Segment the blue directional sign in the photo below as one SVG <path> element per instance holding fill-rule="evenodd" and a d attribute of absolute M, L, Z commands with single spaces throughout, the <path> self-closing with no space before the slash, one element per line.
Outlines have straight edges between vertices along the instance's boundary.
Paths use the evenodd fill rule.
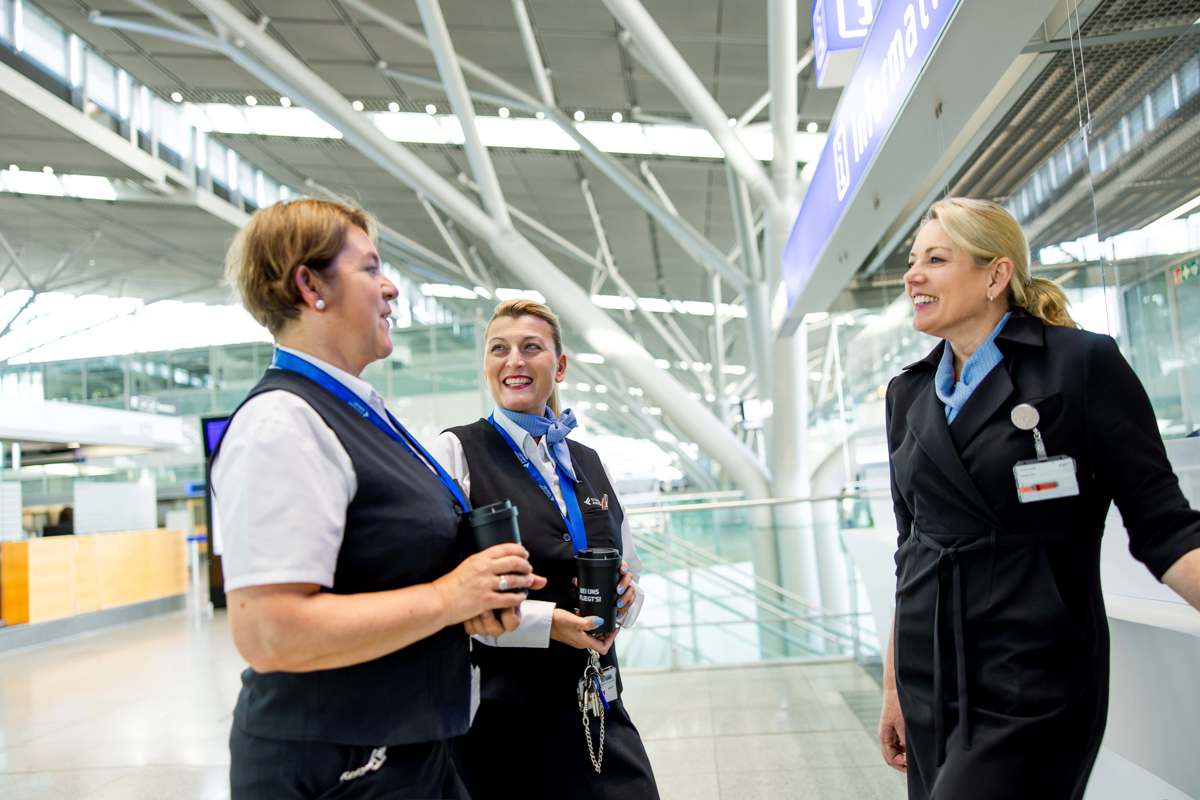
<path fill-rule="evenodd" d="M 888 0 L 814 0 L 812 19 L 814 63 L 817 85 L 821 88 L 839 87 L 844 85 L 850 76 L 860 48 L 867 36 L 874 14 L 874 6 Z"/>
<path fill-rule="evenodd" d="M 827 141 L 806 193 L 784 253 L 782 268 L 789 310 L 797 302 L 825 251 L 827 244 L 882 143 L 910 93 L 952 15 L 963 0 L 881 0 L 875 9 L 875 18 L 862 49 L 855 72 L 843 92 L 829 129 Z"/>

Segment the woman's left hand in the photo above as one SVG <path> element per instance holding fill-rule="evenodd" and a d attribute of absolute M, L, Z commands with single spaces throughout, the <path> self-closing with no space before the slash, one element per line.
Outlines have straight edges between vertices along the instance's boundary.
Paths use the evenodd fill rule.
<path fill-rule="evenodd" d="M 520 607 L 493 611 L 489 610 L 464 622 L 464 627 L 468 635 L 499 636 L 516 629 L 519 625 L 521 620 Z"/>
<path fill-rule="evenodd" d="M 637 596 L 636 576 L 632 573 L 627 562 L 622 560 L 620 567 L 621 577 L 617 586 L 617 609 L 616 613 L 617 621 L 621 621 L 632 606 Z"/>

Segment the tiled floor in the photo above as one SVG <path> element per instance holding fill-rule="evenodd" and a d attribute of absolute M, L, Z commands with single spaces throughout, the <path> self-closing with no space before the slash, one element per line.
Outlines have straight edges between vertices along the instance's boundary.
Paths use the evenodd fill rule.
<path fill-rule="evenodd" d="M 0 796 L 6 800 L 211 800 L 227 797 L 227 732 L 242 663 L 231 643 L 223 614 L 201 623 L 188 614 L 175 614 L 66 642 L 0 655 Z M 627 675 L 626 702 L 646 742 L 664 799 L 845 798 L 849 800 L 878 800 L 904 797 L 902 777 L 883 766 L 874 743 L 841 695 L 876 691 L 874 683 L 852 662 Z"/>

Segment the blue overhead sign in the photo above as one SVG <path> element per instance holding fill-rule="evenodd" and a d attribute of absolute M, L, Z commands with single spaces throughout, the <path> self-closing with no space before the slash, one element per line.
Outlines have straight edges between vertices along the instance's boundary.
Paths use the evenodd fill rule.
<path fill-rule="evenodd" d="M 840 99 L 831 124 L 825 146 L 803 201 L 784 253 L 782 268 L 789 310 L 802 294 L 830 239 L 890 127 L 898 115 L 947 24 L 961 0 L 882 0 L 876 3 L 875 18 L 862 49 L 857 66 Z"/>
<path fill-rule="evenodd" d="M 814 0 L 812 18 L 814 64 L 817 84 L 819 88 L 839 87 L 844 85 L 852 73 L 858 50 L 867 36 L 874 15 L 874 6 L 887 0 Z"/>

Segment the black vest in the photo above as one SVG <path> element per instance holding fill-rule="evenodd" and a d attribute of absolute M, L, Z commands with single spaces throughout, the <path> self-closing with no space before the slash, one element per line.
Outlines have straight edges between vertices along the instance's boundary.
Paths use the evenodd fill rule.
<path fill-rule="evenodd" d="M 373 661 L 342 668 L 303 673 L 259 673 L 247 668 L 234 714 L 235 723 L 247 733 L 264 738 L 322 742 L 371 747 L 443 740 L 463 734 L 469 726 L 470 682 L 469 639 L 458 624 Z M 345 594 L 384 591 L 429 582 L 455 569 L 463 555 L 459 538 L 459 516 L 449 492 L 422 462 L 331 393 L 300 374 L 271 368 L 245 399 L 273 390 L 287 390 L 307 402 L 334 432 L 354 465 L 358 488 L 347 509 L 344 533 L 330 593 Z"/>
<path fill-rule="evenodd" d="M 576 574 L 573 549 L 568 530 L 558 505 L 548 497 L 527 473 L 514 452 L 487 419 L 481 419 L 472 424 L 448 429 L 462 444 L 470 476 L 470 503 L 477 507 L 508 498 L 518 509 L 522 543 L 528 549 L 534 572 L 549 579 L 545 588 L 529 594 L 530 599 L 554 602 L 560 608 L 572 611 L 579 605 L 572 581 Z M 474 646 L 473 659 L 482 672 L 482 698 L 527 702 L 575 702 L 575 687 L 586 664 L 589 653 L 551 640 L 548 649 Z M 573 468 L 578 479 L 574 487 L 582 510 L 588 546 L 622 548 L 621 531 L 623 512 L 596 451 L 568 439 Z M 604 666 L 617 666 L 615 645 L 601 661 Z M 607 495 L 608 509 L 602 511 L 597 504 Z M 596 504 L 585 503 L 586 498 L 594 498 Z"/>

